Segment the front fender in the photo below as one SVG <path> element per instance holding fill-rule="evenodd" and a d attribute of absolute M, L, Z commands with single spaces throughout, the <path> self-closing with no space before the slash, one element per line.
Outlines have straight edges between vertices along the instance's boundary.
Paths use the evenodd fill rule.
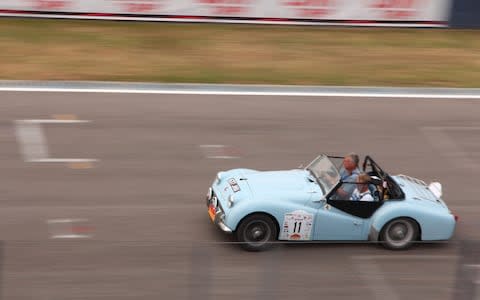
<path fill-rule="evenodd" d="M 280 204 L 275 205 L 262 203 L 261 201 L 242 201 L 235 204 L 230 210 L 228 214 L 225 218 L 226 225 L 234 231 L 236 231 L 238 226 L 242 219 L 251 214 L 256 213 L 264 213 L 272 216 L 276 221 L 279 228 L 283 222 L 285 213 L 292 212 L 301 209 L 315 215 L 315 210 L 304 206 L 299 207 L 298 204 L 293 204 L 287 202 Z"/>

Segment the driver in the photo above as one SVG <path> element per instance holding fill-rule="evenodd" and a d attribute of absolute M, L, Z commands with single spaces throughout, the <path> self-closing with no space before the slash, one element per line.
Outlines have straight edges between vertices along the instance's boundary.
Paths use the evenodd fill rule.
<path fill-rule="evenodd" d="M 350 199 L 351 196 L 355 188 L 355 183 L 357 178 L 361 171 L 358 169 L 359 157 L 358 155 L 352 152 L 345 156 L 343 161 L 343 165 L 340 171 L 340 176 L 343 183 L 341 187 L 336 191 L 337 197 L 339 199 Z"/>

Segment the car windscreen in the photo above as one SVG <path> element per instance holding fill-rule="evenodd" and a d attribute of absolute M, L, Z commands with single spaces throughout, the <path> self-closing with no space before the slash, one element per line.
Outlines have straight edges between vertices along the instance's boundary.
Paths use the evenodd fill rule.
<path fill-rule="evenodd" d="M 321 155 L 311 162 L 305 169 L 312 171 L 311 172 L 316 178 L 321 187 L 324 191 L 324 193 L 327 193 L 333 189 L 337 185 L 340 180 L 340 176 L 337 169 L 330 159 L 326 155 Z"/>

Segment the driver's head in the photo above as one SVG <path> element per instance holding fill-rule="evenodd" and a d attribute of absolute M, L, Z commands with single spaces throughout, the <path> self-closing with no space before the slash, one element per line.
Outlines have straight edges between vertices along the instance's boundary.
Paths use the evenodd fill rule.
<path fill-rule="evenodd" d="M 350 153 L 344 157 L 343 164 L 343 165 L 346 170 L 351 172 L 357 168 L 359 161 L 359 157 L 358 155 L 354 153 Z"/>

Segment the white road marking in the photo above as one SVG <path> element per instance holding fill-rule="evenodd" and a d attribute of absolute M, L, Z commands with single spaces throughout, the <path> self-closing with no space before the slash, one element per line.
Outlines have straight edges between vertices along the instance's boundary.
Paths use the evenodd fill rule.
<path fill-rule="evenodd" d="M 99 205 L 91 204 L 82 206 L 78 205 L 40 205 L 18 206 L 0 206 L 0 216 L 14 214 L 23 214 L 27 215 L 35 211 L 41 212 L 43 214 L 47 212 L 58 211 L 68 212 L 81 211 L 85 213 L 89 211 L 93 211 L 97 213 L 101 211 L 103 215 L 115 214 L 121 212 L 134 212 L 139 213 L 145 211 L 155 211 L 176 209 L 181 210 L 194 210 L 198 209 L 199 203 L 187 204 L 182 204 L 162 203 L 164 204 L 148 205 L 143 204 L 135 205 L 122 204 L 106 205 Z M 207 209 L 205 205 L 205 210 Z"/>
<path fill-rule="evenodd" d="M 88 123 L 92 121 L 88 120 L 76 120 L 48 119 L 27 119 L 25 120 L 16 120 L 16 122 L 22 124 L 22 123 L 27 124 L 71 124 L 84 123 Z"/>
<path fill-rule="evenodd" d="M 99 159 L 81 158 L 42 158 L 40 159 L 35 159 L 29 160 L 29 162 L 46 163 L 78 163 L 93 162 L 97 162 L 98 160 Z"/>
<path fill-rule="evenodd" d="M 48 224 L 63 223 L 82 222 L 84 222 L 88 221 L 88 219 L 82 218 L 77 218 L 75 219 L 53 219 L 47 220 L 47 222 Z"/>
<path fill-rule="evenodd" d="M 81 93 L 114 93 L 137 94 L 162 94 L 185 95 L 205 95 L 248 96 L 280 96 L 303 97 L 343 97 L 366 98 L 410 98 L 414 99 L 418 98 L 429 99 L 480 99 L 480 95 L 470 94 L 449 95 L 433 94 L 425 94 L 421 93 L 417 94 L 385 93 L 334 92 L 280 92 L 240 91 L 196 91 L 180 89 L 178 90 L 143 90 L 121 89 L 111 89 L 89 88 L 84 89 L 72 88 L 4 88 L 0 87 L 0 91 L 33 92 L 58 92 Z"/>
<path fill-rule="evenodd" d="M 475 276 L 472 280 L 472 282 L 476 285 L 480 285 L 480 273 L 477 271 L 480 270 L 480 264 L 464 264 L 463 266 L 464 268 L 473 269 L 479 269 L 475 272 Z"/>
<path fill-rule="evenodd" d="M 42 129 L 40 125 L 36 123 L 32 123 L 16 122 L 15 130 L 16 136 L 20 146 L 20 150 L 22 154 L 25 161 L 30 162 L 49 156 L 45 136 Z"/>
<path fill-rule="evenodd" d="M 15 120 L 15 130 L 17 139 L 20 145 L 21 152 L 25 162 L 38 163 L 88 163 L 97 162 L 97 159 L 85 158 L 50 158 L 47 143 L 44 132 L 41 126 L 43 124 L 68 124 L 89 123 L 89 120 L 63 119 L 26 119 L 24 120 Z"/>
<path fill-rule="evenodd" d="M 476 126 L 468 127 L 463 126 L 461 127 L 455 127 L 449 126 L 443 127 L 423 127 L 420 129 L 432 146 L 437 149 L 440 153 L 442 155 L 449 159 L 453 166 L 460 166 L 465 169 L 475 171 L 479 169 L 480 165 L 473 160 L 469 155 L 458 143 L 454 142 L 450 135 L 449 135 L 444 131 L 449 130 L 480 130 L 480 127 Z"/>
<path fill-rule="evenodd" d="M 465 267 L 470 268 L 480 268 L 480 264 L 464 264 Z"/>
<path fill-rule="evenodd" d="M 91 238 L 91 236 L 89 235 L 82 235 L 70 234 L 66 234 L 64 235 L 55 235 L 51 236 L 51 239 L 63 239 L 68 238 L 72 239 L 79 238 Z"/>
<path fill-rule="evenodd" d="M 363 260 L 380 259 L 388 259 L 386 260 L 395 259 L 416 259 L 425 260 L 446 259 L 455 259 L 458 257 L 451 255 L 355 255 L 357 256 L 352 256 L 353 259 Z"/>
<path fill-rule="evenodd" d="M 211 95 L 244 96 L 279 96 L 302 97 L 349 97 L 375 99 L 383 98 L 440 99 L 467 99 L 480 100 L 480 91 L 453 89 L 416 89 L 382 88 L 367 87 L 363 88 L 341 87 L 308 87 L 244 85 L 204 85 L 200 84 L 194 85 L 173 85 L 151 84 L 147 85 L 143 84 L 128 83 L 120 84 L 90 84 L 79 82 L 67 83 L 55 85 L 51 82 L 9 83 L 5 84 L 0 82 L 0 91 L 17 92 L 57 92 L 80 93 L 114 93 L 137 94 L 162 94 L 185 95 Z"/>
<path fill-rule="evenodd" d="M 89 220 L 84 218 L 77 218 L 75 219 L 55 219 L 47 220 L 48 227 L 51 239 L 61 239 L 70 238 L 74 239 L 81 238 L 90 238 L 93 236 L 90 233 L 92 230 L 91 226 L 88 224 Z"/>
<path fill-rule="evenodd" d="M 240 157 L 238 156 L 232 155 L 228 155 L 232 152 L 238 152 L 234 147 L 226 145 L 212 144 L 214 145 L 199 145 L 202 150 L 206 158 L 215 159 L 236 159 Z"/>
<path fill-rule="evenodd" d="M 425 127 L 423 128 L 430 129 L 448 130 L 460 130 L 465 131 L 476 130 L 480 130 L 480 126 L 439 126 L 437 127 Z"/>
<path fill-rule="evenodd" d="M 226 145 L 216 144 L 212 144 L 210 145 L 200 145 L 201 148 L 224 148 L 225 146 Z"/>

